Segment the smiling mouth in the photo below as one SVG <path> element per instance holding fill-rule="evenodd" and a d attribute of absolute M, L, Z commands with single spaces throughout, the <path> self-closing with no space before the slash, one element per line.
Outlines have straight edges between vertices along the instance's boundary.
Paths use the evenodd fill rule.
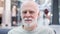
<path fill-rule="evenodd" d="M 24 18 L 24 21 L 27 23 L 31 23 L 32 22 L 32 18 Z"/>
<path fill-rule="evenodd" d="M 33 21 L 31 20 L 25 20 L 26 23 L 31 23 Z"/>

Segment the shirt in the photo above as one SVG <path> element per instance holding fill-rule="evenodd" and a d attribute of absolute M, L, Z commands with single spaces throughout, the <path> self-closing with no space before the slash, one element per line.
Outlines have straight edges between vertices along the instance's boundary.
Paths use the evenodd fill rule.
<path fill-rule="evenodd" d="M 23 29 L 21 25 L 20 27 L 15 28 L 8 32 L 8 34 L 55 34 L 53 29 L 49 27 L 41 26 L 38 27 L 32 31 L 28 31 Z"/>

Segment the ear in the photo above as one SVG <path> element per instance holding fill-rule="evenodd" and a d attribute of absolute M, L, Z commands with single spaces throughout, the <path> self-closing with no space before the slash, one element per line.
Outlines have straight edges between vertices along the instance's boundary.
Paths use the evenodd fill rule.
<path fill-rule="evenodd" d="M 37 20 L 41 19 L 40 18 L 40 12 L 38 12 L 38 16 Z"/>
<path fill-rule="evenodd" d="M 40 18 L 40 12 L 38 12 L 38 16 L 37 20 L 41 19 Z"/>
<path fill-rule="evenodd" d="M 38 17 L 40 17 L 40 12 L 39 10 Z"/>

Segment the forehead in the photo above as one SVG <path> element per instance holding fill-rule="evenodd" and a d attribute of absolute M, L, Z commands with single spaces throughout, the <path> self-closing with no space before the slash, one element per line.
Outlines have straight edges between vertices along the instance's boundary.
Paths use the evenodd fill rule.
<path fill-rule="evenodd" d="M 29 10 L 38 11 L 39 9 L 38 4 L 36 4 L 36 3 L 31 1 L 30 3 L 30 1 L 25 3 L 24 2 L 21 6 L 21 10 L 23 11 L 24 10 Z"/>
<path fill-rule="evenodd" d="M 27 7 L 23 7 L 22 10 L 23 11 L 31 10 L 32 11 L 36 11 L 37 13 L 37 8 L 33 6 L 25 6 Z"/>

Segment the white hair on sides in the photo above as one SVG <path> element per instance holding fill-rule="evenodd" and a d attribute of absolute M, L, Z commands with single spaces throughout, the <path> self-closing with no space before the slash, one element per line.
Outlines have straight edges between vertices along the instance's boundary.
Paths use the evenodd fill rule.
<path fill-rule="evenodd" d="M 27 5 L 30 6 L 31 5 L 36 7 L 37 11 L 39 11 L 39 6 L 35 1 L 31 0 L 27 0 L 25 1 L 21 4 L 21 8 L 20 8 L 22 12 L 22 8 Z"/>

